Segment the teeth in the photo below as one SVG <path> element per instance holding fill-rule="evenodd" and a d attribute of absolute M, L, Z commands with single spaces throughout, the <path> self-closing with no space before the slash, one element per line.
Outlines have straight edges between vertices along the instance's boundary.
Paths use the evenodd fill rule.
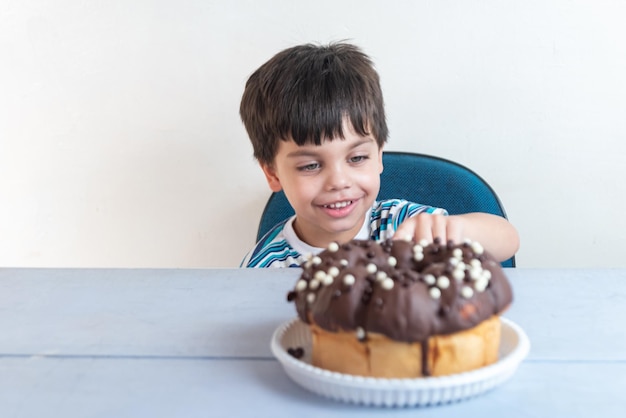
<path fill-rule="evenodd" d="M 343 202 L 339 202 L 330 204 L 324 206 L 326 207 L 334 209 L 346 207 L 352 203 L 352 201 L 345 201 Z"/>

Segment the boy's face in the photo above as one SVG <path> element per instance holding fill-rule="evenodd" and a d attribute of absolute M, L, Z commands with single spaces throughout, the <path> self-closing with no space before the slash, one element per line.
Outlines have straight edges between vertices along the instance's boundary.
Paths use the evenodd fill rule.
<path fill-rule="evenodd" d="M 381 173 L 383 169 L 382 160 L 382 148 L 379 148 L 374 138 L 361 136 L 354 132 L 351 125 L 345 123 L 343 128 L 345 139 L 324 140 L 320 146 L 312 144 L 298 145 L 293 141 L 280 141 L 279 148 L 272 166 L 263 165 L 262 167 L 270 187 L 274 192 L 282 189 L 297 215 L 294 227 L 297 234 L 304 242 L 316 247 L 326 247 L 330 242 L 335 241 L 342 243 L 354 238 L 361 228 L 379 191 Z"/>

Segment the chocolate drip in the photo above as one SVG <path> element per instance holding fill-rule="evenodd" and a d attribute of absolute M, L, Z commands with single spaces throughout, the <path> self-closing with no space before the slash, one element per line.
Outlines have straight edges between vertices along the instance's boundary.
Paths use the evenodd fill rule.
<path fill-rule="evenodd" d="M 432 374 L 431 373 L 428 362 L 428 358 L 429 350 L 428 341 L 427 340 L 421 342 L 421 353 L 422 371 L 422 375 L 425 376 L 429 376 Z"/>

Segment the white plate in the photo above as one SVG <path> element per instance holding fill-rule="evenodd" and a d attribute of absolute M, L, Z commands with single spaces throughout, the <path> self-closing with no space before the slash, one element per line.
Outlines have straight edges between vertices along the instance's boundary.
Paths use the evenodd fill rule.
<path fill-rule="evenodd" d="M 369 405 L 395 407 L 435 405 L 463 400 L 485 392 L 499 385 L 510 378 L 529 351 L 530 343 L 524 331 L 511 321 L 501 317 L 502 328 L 499 360 L 494 364 L 468 372 L 448 376 L 406 379 L 391 379 L 363 377 L 333 372 L 310 365 L 311 337 L 308 326 L 298 319 L 285 322 L 274 332 L 271 343 L 271 350 L 283 366 L 288 376 L 301 386 L 315 393 L 333 399 L 346 402 Z M 287 348 L 303 347 L 305 354 L 303 358 L 297 359 L 287 353 Z"/>

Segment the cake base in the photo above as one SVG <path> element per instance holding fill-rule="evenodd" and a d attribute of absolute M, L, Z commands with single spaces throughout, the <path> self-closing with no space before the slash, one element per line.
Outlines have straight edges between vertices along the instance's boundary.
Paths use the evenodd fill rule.
<path fill-rule="evenodd" d="M 473 370 L 494 363 L 498 360 L 501 326 L 499 316 L 493 316 L 473 328 L 448 335 L 431 336 L 425 344 L 394 341 L 381 334 L 369 332 L 365 340 L 360 341 L 355 332 L 329 332 L 314 324 L 310 325 L 312 340 L 312 364 L 321 368 L 341 373 L 370 377 L 389 378 L 411 378 L 427 376 L 443 376 Z M 425 354 L 422 350 L 423 346 L 428 348 Z"/>

